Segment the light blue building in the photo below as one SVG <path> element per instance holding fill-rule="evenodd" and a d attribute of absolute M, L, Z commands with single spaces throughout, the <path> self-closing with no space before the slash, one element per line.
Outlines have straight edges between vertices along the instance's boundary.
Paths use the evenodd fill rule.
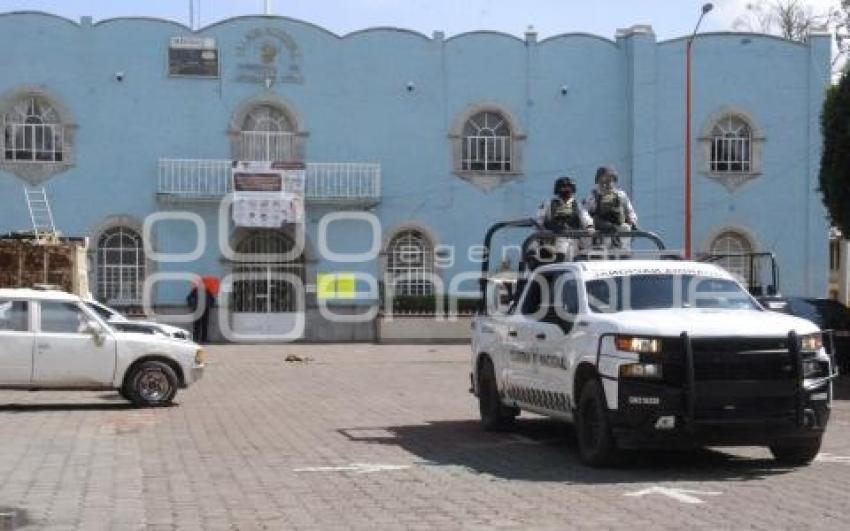
<path fill-rule="evenodd" d="M 441 280 L 447 288 L 458 274 L 479 270 L 467 252 L 496 220 L 530 216 L 561 174 L 576 177 L 581 197 L 589 193 L 597 166 L 615 165 L 639 213 L 641 227 L 659 233 L 672 249 L 683 247 L 685 38 L 659 42 L 648 25 L 621 30 L 613 40 L 586 34 L 565 34 L 539 41 L 531 31 L 522 39 L 496 32 L 474 32 L 448 38 L 392 28 L 369 29 L 340 37 L 309 23 L 282 17 L 246 16 L 223 21 L 196 31 L 170 21 L 134 18 L 77 22 L 42 13 L 17 12 L 0 15 L 0 116 L 4 117 L 0 165 L 0 231 L 24 230 L 31 225 L 22 185 L 46 185 L 57 226 L 64 234 L 90 236 L 92 292 L 112 304 L 140 304 L 145 277 L 184 272 L 225 277 L 237 272 L 230 325 L 247 333 L 274 331 L 292 317 L 295 299 L 305 301 L 305 339 L 372 339 L 375 320 L 330 326 L 316 307 L 317 279 L 324 273 L 365 273 L 382 282 L 391 273 L 411 273 L 395 290 L 403 294 L 431 293 Z M 763 35 L 720 33 L 700 35 L 694 48 L 694 251 L 775 251 L 785 294 L 826 295 L 828 223 L 816 186 L 821 144 L 818 119 L 830 72 L 830 36 L 813 33 L 805 44 Z M 240 261 L 222 250 L 224 243 L 241 252 L 266 253 L 290 248 L 292 230 L 234 228 L 226 209 L 220 220 L 220 202 L 229 189 L 231 160 L 287 160 L 306 162 L 306 236 L 303 254 L 285 262 Z M 154 304 L 165 312 L 185 304 L 186 283 L 164 276 L 152 289 Z M 369 297 L 359 301 L 336 300 L 336 312 L 358 312 L 375 304 Z M 297 294 L 269 278 L 290 272 L 304 281 Z M 376 253 L 363 261 L 329 260 L 323 246 L 338 253 Z M 375 215 L 382 229 L 376 233 L 368 218 L 329 220 L 328 213 Z M 188 262 L 163 261 L 161 254 L 193 254 Z M 149 219 L 152 214 L 184 211 L 183 219 Z M 154 221 L 143 246 L 145 220 Z"/>

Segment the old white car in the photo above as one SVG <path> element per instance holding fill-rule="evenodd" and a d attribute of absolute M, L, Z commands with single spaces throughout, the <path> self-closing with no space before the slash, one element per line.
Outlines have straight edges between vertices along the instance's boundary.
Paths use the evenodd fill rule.
<path fill-rule="evenodd" d="M 205 362 L 205 354 L 202 348 L 193 342 L 158 335 L 118 331 L 111 326 L 77 296 L 62 292 L 25 289 L 0 289 L 0 388 L 30 390 L 90 390 L 113 389 L 138 406 L 149 407 L 170 404 L 179 388 L 185 388 L 202 378 Z"/>

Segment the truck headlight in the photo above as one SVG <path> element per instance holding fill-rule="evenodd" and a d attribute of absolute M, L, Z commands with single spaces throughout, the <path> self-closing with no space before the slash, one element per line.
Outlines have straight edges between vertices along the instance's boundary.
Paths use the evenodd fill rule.
<path fill-rule="evenodd" d="M 204 349 L 200 348 L 196 351 L 195 356 L 195 363 L 196 365 L 200 365 L 204 364 L 206 356 Z"/>
<path fill-rule="evenodd" d="M 806 351 L 816 351 L 820 350 L 823 346 L 823 338 L 821 333 L 814 333 L 802 336 L 801 337 L 801 350 Z"/>
<path fill-rule="evenodd" d="M 630 336 L 618 335 L 615 339 L 615 345 L 618 350 L 627 352 L 642 353 L 658 353 L 661 349 L 661 341 L 658 339 Z"/>
<path fill-rule="evenodd" d="M 662 376 L 662 367 L 660 364 L 644 363 L 631 363 L 627 364 L 619 365 L 619 376 L 622 378 L 633 378 L 660 379 Z"/>

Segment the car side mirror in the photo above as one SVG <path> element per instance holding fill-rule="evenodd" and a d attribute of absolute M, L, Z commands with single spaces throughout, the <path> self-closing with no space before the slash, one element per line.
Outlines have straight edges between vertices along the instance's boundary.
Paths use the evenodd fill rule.
<path fill-rule="evenodd" d="M 92 336 L 96 344 L 100 347 L 104 342 L 105 336 L 104 332 L 98 323 L 94 321 L 90 320 L 84 325 L 83 332 Z"/>

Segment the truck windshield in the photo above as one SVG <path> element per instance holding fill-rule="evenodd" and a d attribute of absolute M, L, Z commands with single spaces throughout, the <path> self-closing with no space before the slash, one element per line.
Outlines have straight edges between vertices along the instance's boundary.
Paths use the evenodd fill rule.
<path fill-rule="evenodd" d="M 688 275 L 678 275 L 653 274 L 649 275 L 617 276 L 587 281 L 586 286 L 589 307 L 595 313 L 610 313 L 626 311 L 683 308 L 704 308 L 756 310 L 760 309 L 750 296 L 734 282 L 726 279 Z"/>

